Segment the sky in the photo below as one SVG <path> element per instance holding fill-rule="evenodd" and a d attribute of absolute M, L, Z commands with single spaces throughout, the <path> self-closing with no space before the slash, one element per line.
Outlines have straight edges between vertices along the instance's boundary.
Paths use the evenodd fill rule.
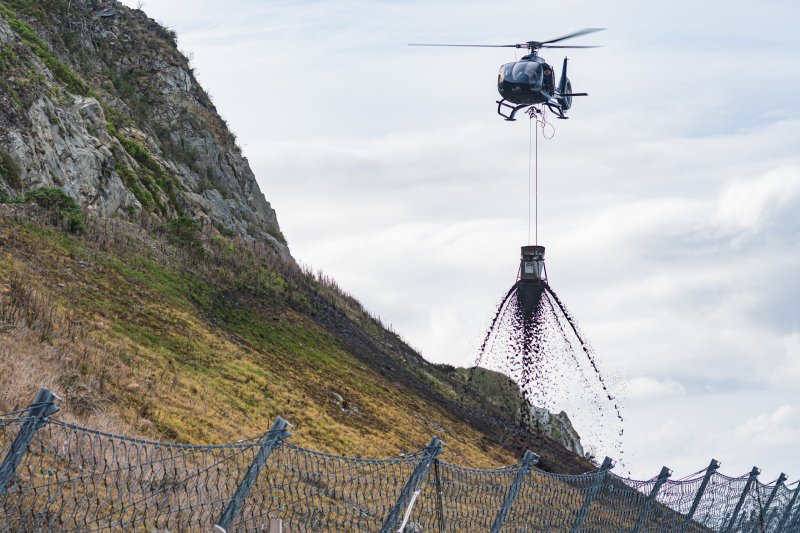
<path fill-rule="evenodd" d="M 589 26 L 608 30 L 572 41 L 603 48 L 569 51 L 572 89 L 591 93 L 575 101 L 568 121 L 552 120 L 553 139 L 539 138 L 539 243 L 546 245 L 549 282 L 579 321 L 609 375 L 616 375 L 626 421 L 623 443 L 627 472 L 646 479 L 668 465 L 678 478 L 705 467 L 712 457 L 722 461 L 721 471 L 737 476 L 759 465 L 764 483 L 786 471 L 792 481 L 800 478 L 800 462 L 795 451 L 800 437 L 800 241 L 800 110 L 795 95 L 800 82 L 800 4 L 791 1 L 547 2 L 368 1 L 145 0 L 143 10 L 179 33 L 179 47 L 191 57 L 199 79 L 238 138 L 297 260 L 329 274 L 432 362 L 469 366 L 498 302 L 516 277 L 520 246 L 528 243 L 529 120 L 505 122 L 495 114 L 497 68 L 520 54 L 513 49 L 407 47 L 410 41 L 503 44 L 553 38 Z M 560 70 L 564 49 L 541 54 Z"/>

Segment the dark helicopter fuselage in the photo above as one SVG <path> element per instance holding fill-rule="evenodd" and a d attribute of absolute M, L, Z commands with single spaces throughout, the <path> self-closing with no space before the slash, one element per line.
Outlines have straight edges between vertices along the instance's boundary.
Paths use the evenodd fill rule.
<path fill-rule="evenodd" d="M 531 105 L 545 103 L 556 95 L 555 75 L 552 67 L 539 56 L 527 55 L 520 60 L 502 65 L 498 75 L 498 92 L 505 100 L 517 104 L 527 104 Z"/>
<path fill-rule="evenodd" d="M 544 41 L 531 40 L 524 43 L 492 45 L 470 44 L 410 43 L 409 46 L 442 46 L 507 48 L 526 49 L 530 52 L 518 61 L 502 65 L 498 77 L 498 90 L 502 98 L 497 103 L 497 113 L 506 120 L 514 122 L 516 113 L 526 109 L 532 119 L 534 114 L 543 112 L 545 107 L 550 109 L 560 119 L 568 118 L 565 113 L 571 108 L 573 96 L 587 96 L 587 93 L 573 93 L 567 74 L 567 57 L 564 61 L 560 79 L 556 87 L 554 70 L 538 53 L 539 49 L 562 48 L 594 48 L 594 46 L 553 44 L 601 30 L 603 28 L 587 28 L 557 38 Z"/>

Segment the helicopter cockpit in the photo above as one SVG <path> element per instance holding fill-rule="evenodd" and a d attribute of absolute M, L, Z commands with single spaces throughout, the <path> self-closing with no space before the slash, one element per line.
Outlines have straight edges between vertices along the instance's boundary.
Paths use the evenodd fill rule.
<path fill-rule="evenodd" d="M 541 65 L 537 62 L 525 61 L 504 64 L 500 69 L 499 82 L 505 81 L 510 83 L 521 84 L 525 84 L 531 87 L 541 87 L 543 79 L 543 70 Z"/>
<path fill-rule="evenodd" d="M 508 101 L 520 104 L 533 104 L 545 101 L 541 94 L 542 90 L 553 95 L 553 77 L 552 68 L 543 62 L 522 60 L 517 62 L 508 63 L 501 66 L 498 77 L 498 92 Z"/>

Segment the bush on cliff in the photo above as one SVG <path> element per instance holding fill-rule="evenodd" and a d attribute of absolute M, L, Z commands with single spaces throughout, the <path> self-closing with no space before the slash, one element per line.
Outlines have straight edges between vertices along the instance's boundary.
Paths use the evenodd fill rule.
<path fill-rule="evenodd" d="M 69 196 L 62 190 L 58 188 L 41 187 L 33 189 L 27 192 L 25 196 L 25 202 L 35 204 L 45 209 L 52 214 L 53 223 L 59 223 L 63 224 L 66 230 L 71 233 L 81 234 L 85 231 L 82 209 L 76 200 Z"/>

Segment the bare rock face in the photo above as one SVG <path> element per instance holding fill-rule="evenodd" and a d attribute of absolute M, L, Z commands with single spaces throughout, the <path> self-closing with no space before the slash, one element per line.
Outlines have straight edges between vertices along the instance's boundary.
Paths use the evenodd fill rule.
<path fill-rule="evenodd" d="M 572 425 L 567 414 L 563 411 L 557 414 L 551 413 L 545 409 L 532 406 L 530 408 L 530 417 L 527 423 L 530 427 L 546 434 L 551 438 L 576 454 L 582 457 L 584 456 L 584 450 L 580 440 L 580 437 Z"/>
<path fill-rule="evenodd" d="M 194 76 L 188 61 L 177 49 L 175 35 L 146 16 L 115 1 L 83 0 L 50 3 L 45 10 L 36 3 L 11 0 L 0 4 L 0 195 L 14 197 L 35 186 L 60 187 L 95 215 L 164 222 L 189 215 L 210 231 L 268 242 L 287 260 L 290 256 L 275 213 L 263 194 L 235 138 Z M 2 160 L 12 160 L 13 170 L 2 165 Z"/>
<path fill-rule="evenodd" d="M 105 118 L 101 107 L 96 98 L 66 95 L 63 101 L 57 103 L 44 96 L 35 101 L 27 111 L 28 127 L 24 129 L 12 129 L 6 132 L 6 150 L 18 163 L 21 169 L 21 182 L 25 188 L 42 187 L 58 187 L 63 189 L 71 196 L 80 200 L 85 208 L 102 216 L 111 216 L 140 211 L 142 207 L 136 198 L 125 186 L 115 168 L 115 158 L 112 150 L 117 142 L 106 133 Z"/>

